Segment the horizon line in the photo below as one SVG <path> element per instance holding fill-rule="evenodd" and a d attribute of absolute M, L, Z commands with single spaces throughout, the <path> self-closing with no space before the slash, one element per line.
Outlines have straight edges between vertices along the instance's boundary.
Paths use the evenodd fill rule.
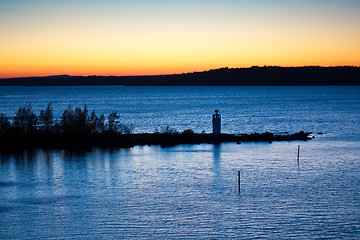
<path fill-rule="evenodd" d="M 262 68 L 272 68 L 270 67 L 276 68 L 274 67 L 283 68 L 304 68 L 309 67 L 330 68 L 345 67 L 360 68 L 360 65 L 332 65 L 326 66 L 318 65 L 314 65 L 292 66 L 287 66 L 269 65 L 265 65 L 261 66 L 257 65 L 252 65 L 254 66 L 246 67 L 223 67 L 207 69 L 207 70 L 189 72 L 162 74 L 155 74 L 133 75 L 98 75 L 94 74 L 84 75 L 70 75 L 65 73 L 63 74 L 40 75 L 36 76 L 28 76 L 8 77 L 4 77 L 0 78 L 0 80 L 5 79 L 10 79 L 29 78 L 56 77 L 142 77 L 161 76 L 182 75 L 184 74 L 199 73 L 211 71 L 215 70 L 228 69 L 230 70 L 235 69 L 241 69 Z"/>

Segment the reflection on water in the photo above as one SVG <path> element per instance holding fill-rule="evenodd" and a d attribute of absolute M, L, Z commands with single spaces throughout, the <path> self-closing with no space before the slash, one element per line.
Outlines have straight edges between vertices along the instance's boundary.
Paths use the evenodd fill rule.
<path fill-rule="evenodd" d="M 360 163 L 356 149 L 359 149 L 359 142 L 337 143 L 312 140 L 308 142 L 301 142 L 302 147 L 300 166 L 296 164 L 297 146 L 300 142 L 267 143 L 182 145 L 168 148 L 140 146 L 129 149 L 118 149 L 100 148 L 80 150 L 36 150 L 17 153 L 0 153 L 0 239 L 73 238 L 77 239 L 100 238 L 232 238 L 343 238 L 354 239 L 359 237 L 360 183 Z M 242 193 L 237 192 L 237 170 L 242 171 Z"/>

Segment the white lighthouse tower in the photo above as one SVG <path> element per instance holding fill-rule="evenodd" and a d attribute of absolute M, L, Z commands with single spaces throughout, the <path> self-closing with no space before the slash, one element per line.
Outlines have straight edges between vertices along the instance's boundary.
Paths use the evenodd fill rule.
<path fill-rule="evenodd" d="M 221 115 L 219 114 L 219 110 L 215 110 L 212 118 L 213 130 L 213 134 L 221 134 Z"/>

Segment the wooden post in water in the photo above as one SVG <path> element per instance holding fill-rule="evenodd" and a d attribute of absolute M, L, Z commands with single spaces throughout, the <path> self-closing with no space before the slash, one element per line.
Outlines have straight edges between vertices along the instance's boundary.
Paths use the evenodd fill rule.
<path fill-rule="evenodd" d="M 299 166 L 299 157 L 300 149 L 300 145 L 298 145 L 298 149 L 297 158 L 297 163 Z"/>
<path fill-rule="evenodd" d="M 239 193 L 241 189 L 240 186 L 240 171 L 238 171 L 238 189 Z"/>

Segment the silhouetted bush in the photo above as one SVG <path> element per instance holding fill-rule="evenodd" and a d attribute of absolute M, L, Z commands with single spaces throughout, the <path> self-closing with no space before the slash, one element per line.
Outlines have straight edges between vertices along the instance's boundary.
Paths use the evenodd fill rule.
<path fill-rule="evenodd" d="M 74 113 L 74 125 L 78 130 L 83 131 L 91 131 L 90 126 L 88 123 L 88 112 L 87 107 L 88 106 L 84 105 L 84 109 L 83 110 L 80 108 L 75 108 Z"/>
<path fill-rule="evenodd" d="M 160 134 L 160 132 L 158 128 L 155 128 L 153 134 Z"/>
<path fill-rule="evenodd" d="M 105 128 L 105 119 L 103 113 L 99 118 L 93 110 L 89 117 L 87 106 L 85 104 L 83 109 L 78 107 L 73 110 L 70 105 L 63 113 L 60 122 L 60 126 L 64 132 L 85 132 L 89 133 L 100 132 L 104 132 Z"/>
<path fill-rule="evenodd" d="M 101 133 L 105 131 L 105 119 L 104 114 L 102 114 L 98 117 L 95 113 L 94 109 L 91 114 L 87 124 L 89 125 L 89 130 L 90 128 L 91 132 L 101 132 Z"/>
<path fill-rule="evenodd" d="M 104 132 L 105 130 L 105 118 L 104 114 L 102 114 L 97 118 L 96 125 L 96 131 L 100 132 Z"/>
<path fill-rule="evenodd" d="M 191 129 L 187 129 L 183 131 L 182 134 L 185 135 L 194 135 L 195 134 L 193 130 Z"/>
<path fill-rule="evenodd" d="M 161 129 L 160 133 L 163 134 L 173 135 L 178 134 L 178 131 L 175 129 L 171 127 L 167 126 L 166 127 Z"/>
<path fill-rule="evenodd" d="M 52 105 L 53 104 L 49 103 L 45 111 L 43 110 L 41 110 L 39 117 L 39 123 L 40 127 L 44 128 L 47 131 L 49 131 L 51 128 L 53 124 L 53 110 Z"/>
<path fill-rule="evenodd" d="M 8 118 L 5 114 L 1 113 L 0 116 L 0 133 L 2 133 L 8 131 L 10 127 L 10 122 Z"/>
<path fill-rule="evenodd" d="M 133 124 L 128 125 L 120 124 L 118 126 L 118 133 L 123 134 L 132 134 L 135 127 Z"/>
<path fill-rule="evenodd" d="M 30 104 L 26 104 L 24 107 L 20 107 L 15 114 L 13 122 L 12 123 L 5 114 L 0 114 L 0 133 L 3 134 L 6 132 L 15 130 L 16 134 L 21 132 L 28 133 L 65 133 L 70 134 L 74 133 L 79 134 L 104 133 L 127 134 L 131 134 L 135 128 L 133 124 L 128 125 L 122 124 L 119 120 L 120 116 L 117 112 L 113 112 L 108 115 L 106 123 L 104 114 L 97 116 L 94 110 L 90 115 L 86 105 L 82 108 L 78 107 L 72 109 L 70 105 L 68 107 L 62 114 L 59 120 L 54 120 L 53 113 L 53 108 L 50 102 L 45 109 L 40 111 L 39 117 L 34 113 Z"/>
<path fill-rule="evenodd" d="M 25 104 L 25 106 L 24 107 L 20 107 L 16 113 L 14 119 L 14 127 L 25 132 L 31 132 L 35 130 L 37 125 L 38 119 L 36 115 L 32 110 L 31 104 Z"/>
<path fill-rule="evenodd" d="M 108 115 L 108 131 L 111 132 L 117 132 L 119 128 L 119 120 L 120 116 L 115 112 L 113 112 Z"/>

